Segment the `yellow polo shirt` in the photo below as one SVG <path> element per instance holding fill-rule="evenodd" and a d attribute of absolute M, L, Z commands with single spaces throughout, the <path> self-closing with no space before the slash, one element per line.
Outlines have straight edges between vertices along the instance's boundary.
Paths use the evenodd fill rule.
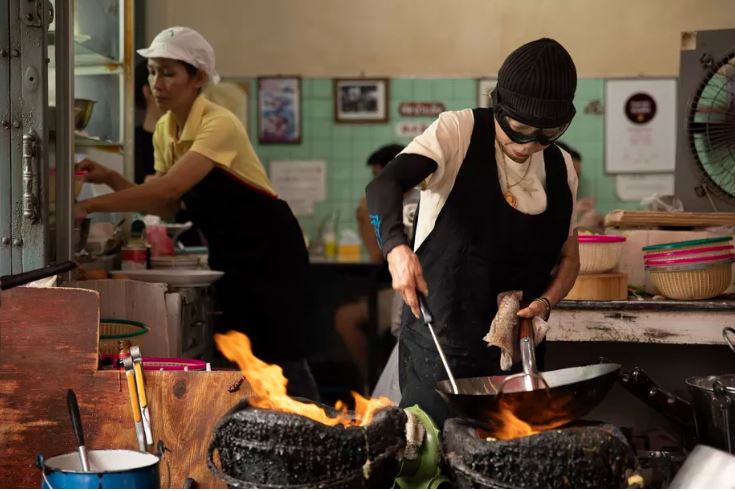
<path fill-rule="evenodd" d="M 154 153 L 154 167 L 157 172 L 165 173 L 187 152 L 191 150 L 203 155 L 236 176 L 249 185 L 274 196 L 276 194 L 263 166 L 253 148 L 245 128 L 237 117 L 227 109 L 208 100 L 205 96 L 200 94 L 194 101 L 181 134 L 177 141 L 177 124 L 173 113 L 169 111 L 161 117 L 157 123 L 153 137 Z"/>

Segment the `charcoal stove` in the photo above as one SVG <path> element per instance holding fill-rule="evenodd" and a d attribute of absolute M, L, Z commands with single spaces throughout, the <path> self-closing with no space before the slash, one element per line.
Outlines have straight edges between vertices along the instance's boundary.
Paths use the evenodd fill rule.
<path fill-rule="evenodd" d="M 622 432 L 613 425 L 577 422 L 560 428 L 508 440 L 497 440 L 491 437 L 486 430 L 468 421 L 455 418 L 447 421 L 444 426 L 443 447 L 446 464 L 455 484 L 463 488 L 619 488 L 628 486 L 628 478 L 635 473 L 637 465 L 635 454 Z"/>
<path fill-rule="evenodd" d="M 209 447 L 208 462 L 211 471 L 231 487 L 238 488 L 390 488 L 398 472 L 405 443 L 406 414 L 398 407 L 387 407 L 376 413 L 374 419 L 366 426 L 328 426 L 300 415 L 273 410 L 256 408 L 243 401 L 222 418 L 216 427 Z M 218 452 L 221 470 L 214 462 L 214 451 Z M 334 409 L 323 406 L 328 412 Z"/>

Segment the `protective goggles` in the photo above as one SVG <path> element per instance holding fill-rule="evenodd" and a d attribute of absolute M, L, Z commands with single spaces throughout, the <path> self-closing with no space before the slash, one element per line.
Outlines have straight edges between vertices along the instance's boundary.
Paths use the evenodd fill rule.
<path fill-rule="evenodd" d="M 497 96 L 495 92 L 493 94 L 493 110 L 494 116 L 500 126 L 512 141 L 519 144 L 523 144 L 537 142 L 542 145 L 549 145 L 558 139 L 570 126 L 571 120 L 560 126 L 549 128 L 538 128 L 522 123 L 520 118 L 511 110 L 501 103 L 497 101 Z"/>

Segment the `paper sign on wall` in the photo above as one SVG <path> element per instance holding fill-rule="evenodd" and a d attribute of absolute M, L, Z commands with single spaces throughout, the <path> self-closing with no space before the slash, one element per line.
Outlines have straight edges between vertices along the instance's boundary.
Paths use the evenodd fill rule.
<path fill-rule="evenodd" d="M 676 138 L 676 80 L 605 80 L 605 165 L 607 173 L 640 173 L 673 172 L 675 164 Z"/>
<path fill-rule="evenodd" d="M 320 202 L 326 200 L 326 162 L 322 160 L 286 160 L 282 161 L 271 161 L 269 167 L 269 174 L 275 190 L 279 197 L 287 202 L 296 216 L 306 216 L 314 214 L 314 206 L 316 202 Z"/>
<path fill-rule="evenodd" d="M 431 123 L 427 122 L 400 122 L 395 125 L 395 133 L 397 137 L 413 138 L 420 135 L 429 127 Z"/>
<path fill-rule="evenodd" d="M 674 195 L 674 173 L 665 173 L 663 174 L 622 174 L 616 176 L 616 185 L 618 197 L 623 200 L 640 200 L 654 194 L 663 195 Z"/>

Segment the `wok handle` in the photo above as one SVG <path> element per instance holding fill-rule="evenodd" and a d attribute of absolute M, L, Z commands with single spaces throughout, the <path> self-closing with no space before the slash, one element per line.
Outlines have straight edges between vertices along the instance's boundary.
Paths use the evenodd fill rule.
<path fill-rule="evenodd" d="M 531 318 L 519 317 L 519 337 L 521 340 L 525 338 L 529 338 L 532 344 L 534 344 L 534 336 L 532 320 Z"/>
<path fill-rule="evenodd" d="M 723 338 L 731 350 L 735 353 L 735 345 L 731 339 L 730 340 L 730 335 L 735 336 L 735 330 L 731 327 L 724 327 L 722 333 Z"/>
<path fill-rule="evenodd" d="M 16 274 L 4 276 L 0 277 L 0 290 L 6 290 L 57 274 L 59 274 L 70 271 L 76 267 L 76 263 L 72 261 L 68 261 L 51 265 L 38 269 Z"/>
<path fill-rule="evenodd" d="M 669 419 L 677 424 L 688 427 L 693 427 L 694 423 L 691 403 L 678 396 L 663 390 L 652 380 L 644 370 L 636 366 L 632 370 L 626 369 L 622 369 L 619 374 L 618 381 L 631 393 L 645 403 Z"/>

